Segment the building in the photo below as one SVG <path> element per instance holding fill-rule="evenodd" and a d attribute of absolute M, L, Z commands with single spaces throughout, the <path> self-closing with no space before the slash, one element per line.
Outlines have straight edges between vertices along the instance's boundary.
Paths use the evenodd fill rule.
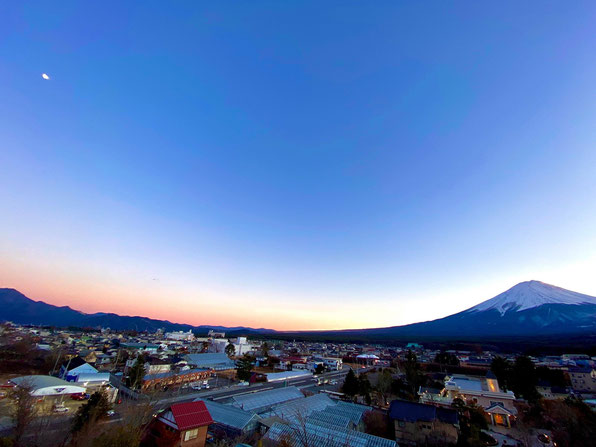
<path fill-rule="evenodd" d="M 10 379 L 10 383 L 20 387 L 31 387 L 31 396 L 40 396 L 38 397 L 64 395 L 86 393 L 86 387 L 79 386 L 56 377 L 44 375 L 30 375 L 28 376 L 23 376 Z"/>
<path fill-rule="evenodd" d="M 79 374 L 89 374 L 98 373 L 98 370 L 89 364 L 81 357 L 77 356 L 70 359 L 62 363 L 59 373 L 59 378 L 63 379 L 67 381 L 74 381 Z"/>
<path fill-rule="evenodd" d="M 144 390 L 158 389 L 171 386 L 178 386 L 183 384 L 206 380 L 211 376 L 211 370 L 199 369 L 189 369 L 178 372 L 172 371 L 161 373 L 144 375 L 143 379 L 142 388 Z"/>
<path fill-rule="evenodd" d="M 206 442 L 208 426 L 214 422 L 204 402 L 200 401 L 193 402 L 173 404 L 170 408 L 161 413 L 150 422 L 145 438 L 141 445 L 144 447 L 204 447 Z"/>
<path fill-rule="evenodd" d="M 568 371 L 573 391 L 578 392 L 592 393 L 596 393 L 596 369 L 588 366 L 584 367 L 570 367 Z"/>
<path fill-rule="evenodd" d="M 258 430 L 261 418 L 258 415 L 232 406 L 213 401 L 205 400 L 204 402 L 214 422 L 209 428 L 209 433 L 216 438 L 225 438 L 232 439 L 240 437 L 247 437 L 253 434 Z"/>
<path fill-rule="evenodd" d="M 450 406 L 455 398 L 463 400 L 466 404 L 473 404 L 481 407 L 487 414 L 488 421 L 493 425 L 510 427 L 518 412 L 513 404 L 516 397 L 512 391 L 502 391 L 499 386 L 496 376 L 490 370 L 485 378 L 462 375 L 445 376 L 445 385 L 438 395 L 434 395 L 430 393 L 422 393 L 419 400 L 423 403 L 434 403 L 440 405 Z"/>
<path fill-rule="evenodd" d="M 289 386 L 289 387 L 277 388 L 265 391 L 247 394 L 237 394 L 232 397 L 232 405 L 238 408 L 258 414 L 268 411 L 274 406 L 291 400 L 304 398 L 304 396 L 300 390 L 293 386 Z"/>
<path fill-rule="evenodd" d="M 361 354 L 357 356 L 356 357 L 357 363 L 362 364 L 369 366 L 371 366 L 376 365 L 379 360 L 380 360 L 378 356 L 373 354 Z"/>
<path fill-rule="evenodd" d="M 459 424 L 457 411 L 451 409 L 414 402 L 395 400 L 390 403 L 389 416 L 394 423 L 395 437 L 399 445 L 432 445 L 441 443 L 448 444 L 456 444 L 458 439 Z"/>
<path fill-rule="evenodd" d="M 277 446 L 283 442 L 286 446 L 297 447 L 321 446 L 328 447 L 398 447 L 395 441 L 371 435 L 350 429 L 346 429 L 323 423 L 315 423 L 308 421 L 302 424 L 297 425 L 275 422 L 268 431 L 263 438 L 264 446 Z"/>
<path fill-rule="evenodd" d="M 185 341 L 193 341 L 195 337 L 191 330 L 187 331 L 189 332 L 180 331 L 170 332 L 165 333 L 165 338 L 170 340 Z"/>
<path fill-rule="evenodd" d="M 225 353 L 202 353 L 198 354 L 189 354 L 184 357 L 188 364 L 200 369 L 211 369 L 218 371 L 232 370 L 236 368 L 234 361 L 229 358 Z"/>
<path fill-rule="evenodd" d="M 328 370 L 333 371 L 338 371 L 342 369 L 343 365 L 342 359 L 340 358 L 324 357 L 326 358 L 323 358 L 324 365 Z"/>

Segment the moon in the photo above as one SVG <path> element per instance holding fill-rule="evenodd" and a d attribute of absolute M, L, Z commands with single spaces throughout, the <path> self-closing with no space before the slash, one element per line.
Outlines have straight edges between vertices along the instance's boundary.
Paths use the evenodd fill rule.
<path fill-rule="evenodd" d="M 50 79 L 49 75 L 48 75 L 45 73 L 44 73 L 41 75 L 43 79 L 48 80 Z"/>

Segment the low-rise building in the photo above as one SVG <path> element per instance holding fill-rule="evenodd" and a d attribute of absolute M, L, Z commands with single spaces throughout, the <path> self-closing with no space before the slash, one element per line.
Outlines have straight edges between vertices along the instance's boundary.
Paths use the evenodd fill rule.
<path fill-rule="evenodd" d="M 214 422 L 204 402 L 200 401 L 193 402 L 174 404 L 151 421 L 146 434 L 145 438 L 141 444 L 145 447 L 204 447 L 206 442 L 208 426 Z"/>
<path fill-rule="evenodd" d="M 487 413 L 488 421 L 493 425 L 497 425 L 510 427 L 517 414 L 517 410 L 513 404 L 516 397 L 512 391 L 501 391 L 496 377 L 490 370 L 484 378 L 464 375 L 454 375 L 445 377 L 445 382 L 444 387 L 437 396 L 427 392 L 420 395 L 420 401 L 423 403 L 431 403 L 449 406 L 452 404 L 454 399 L 460 399 L 469 404 L 473 404 L 479 406 Z"/>
<path fill-rule="evenodd" d="M 592 393 L 596 393 L 596 369 L 588 366 L 583 367 L 570 367 L 568 371 L 573 391 L 578 392 Z"/>
<path fill-rule="evenodd" d="M 458 439 L 459 423 L 457 411 L 451 409 L 413 402 L 399 400 L 395 400 L 390 403 L 389 416 L 394 424 L 395 438 L 399 445 L 433 445 L 441 443 L 448 444 L 456 444 Z"/>

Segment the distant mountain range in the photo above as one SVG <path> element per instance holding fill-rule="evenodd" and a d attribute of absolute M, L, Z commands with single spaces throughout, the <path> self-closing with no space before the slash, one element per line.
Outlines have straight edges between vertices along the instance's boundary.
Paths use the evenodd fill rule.
<path fill-rule="evenodd" d="M 39 301 L 33 301 L 14 289 L 0 289 L 0 321 L 10 321 L 21 324 L 88 327 L 108 327 L 118 330 L 128 329 L 154 331 L 160 328 L 168 330 L 224 330 L 232 333 L 311 336 L 357 339 L 381 339 L 427 337 L 451 339 L 458 338 L 517 337 L 535 337 L 560 334 L 569 335 L 596 334 L 596 298 L 571 291 L 537 281 L 527 281 L 519 284 L 495 297 L 464 311 L 436 320 L 400 326 L 380 328 L 333 331 L 314 331 L 289 333 L 260 328 L 211 326 L 207 325 L 195 326 L 137 316 L 122 316 L 111 313 L 100 313 L 88 314 L 66 307 L 59 307 Z"/>
<path fill-rule="evenodd" d="M 15 289 L 7 288 L 0 288 L 0 321 L 9 321 L 20 324 L 43 325 L 61 327 L 73 326 L 78 327 L 100 327 L 118 330 L 132 330 L 153 332 L 161 328 L 167 331 L 191 330 L 205 332 L 210 329 L 224 331 L 231 333 L 265 333 L 274 332 L 273 330 L 261 328 L 257 329 L 246 327 L 229 327 L 204 325 L 196 326 L 138 316 L 123 316 L 112 313 L 85 313 L 66 306 L 56 306 L 40 301 L 34 301 Z"/>

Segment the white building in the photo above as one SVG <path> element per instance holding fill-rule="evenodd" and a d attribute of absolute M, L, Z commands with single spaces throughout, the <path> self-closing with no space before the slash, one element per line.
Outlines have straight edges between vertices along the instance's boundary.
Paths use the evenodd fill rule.
<path fill-rule="evenodd" d="M 193 341 L 195 337 L 191 330 L 187 331 L 189 332 L 178 331 L 174 332 L 169 332 L 165 334 L 166 339 L 182 341 Z"/>
<path fill-rule="evenodd" d="M 52 376 L 40 375 L 31 375 L 10 379 L 10 382 L 17 386 L 30 387 L 32 396 L 40 396 L 38 397 L 60 395 L 77 394 L 86 392 L 86 387 L 78 386 L 64 380 Z"/>

